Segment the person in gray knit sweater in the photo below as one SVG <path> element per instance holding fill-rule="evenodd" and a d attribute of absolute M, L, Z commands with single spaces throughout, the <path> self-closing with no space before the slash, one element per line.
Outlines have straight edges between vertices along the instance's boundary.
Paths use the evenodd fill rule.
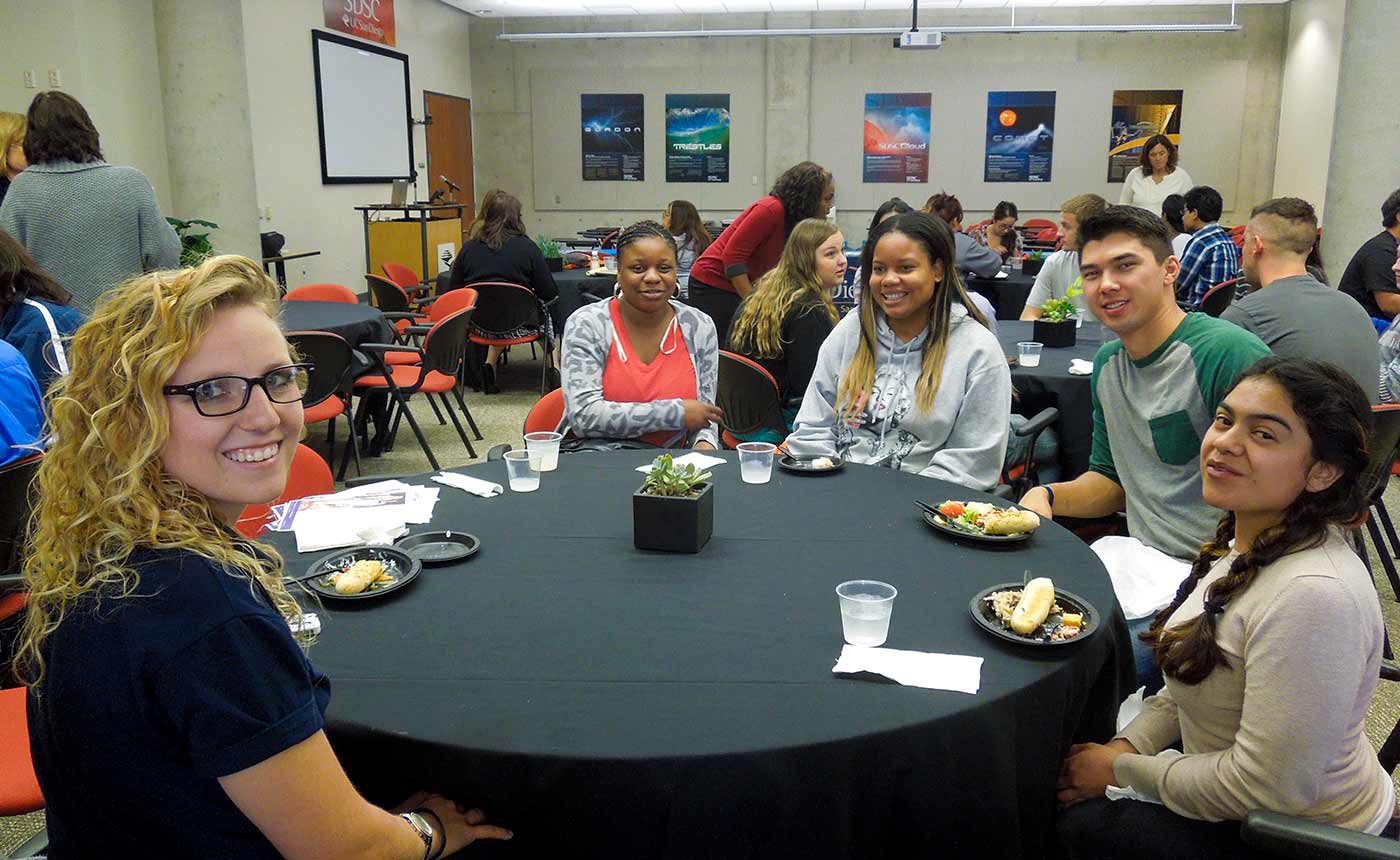
<path fill-rule="evenodd" d="M 1151 642 L 1167 680 L 1163 691 L 1145 700 L 1141 713 L 1108 743 L 1075 745 L 1063 765 L 1058 785 L 1060 858 L 1244 858 L 1257 856 L 1242 844 L 1238 822 L 1254 810 L 1272 811 L 1372 834 L 1382 832 L 1395 810 L 1396 790 L 1364 734 L 1365 717 L 1378 680 L 1384 625 L 1370 572 L 1348 543 L 1345 531 L 1366 516 L 1369 488 L 1360 480 L 1368 464 L 1369 398 L 1344 370 L 1315 360 L 1268 357 L 1251 366 L 1219 405 L 1198 452 L 1205 503 L 1226 512 L 1213 539 L 1205 543 L 1172 603 L 1158 614 L 1143 638 Z"/>
<path fill-rule="evenodd" d="M 28 111 L 24 153 L 30 167 L 14 179 L 0 209 L 0 227 L 20 241 L 39 264 L 73 295 L 73 305 L 86 314 L 91 312 L 100 295 L 130 277 L 153 269 L 176 268 L 182 245 L 173 228 L 163 219 L 150 181 L 136 168 L 110 165 L 103 160 L 97 132 L 82 104 L 64 92 L 44 92 L 35 97 Z"/>
<path fill-rule="evenodd" d="M 791 455 L 807 458 L 839 456 L 852 462 L 885 467 L 945 480 L 983 491 L 997 486 L 1008 438 L 1011 385 L 1008 363 L 984 316 L 975 310 L 955 271 L 953 234 L 945 222 L 921 212 L 909 212 L 884 221 L 872 233 L 863 250 L 860 306 L 841 320 L 821 346 L 815 368 L 786 446 Z"/>

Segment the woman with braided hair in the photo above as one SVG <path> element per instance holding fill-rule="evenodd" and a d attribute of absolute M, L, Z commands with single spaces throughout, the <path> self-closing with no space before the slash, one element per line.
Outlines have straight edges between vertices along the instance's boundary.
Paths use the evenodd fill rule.
<path fill-rule="evenodd" d="M 1318 361 L 1268 357 L 1249 368 L 1222 402 L 1200 448 L 1205 502 L 1226 511 L 1214 539 L 1205 545 L 1173 602 L 1158 614 L 1143 638 L 1152 642 L 1167 685 L 1145 701 L 1141 714 L 1107 744 L 1076 744 L 1062 766 L 1057 797 L 1064 808 L 1058 827 L 1062 856 L 1077 858 L 1253 857 L 1239 838 L 1239 822 L 1253 809 L 1279 812 L 1373 834 L 1381 832 L 1395 811 L 1395 789 L 1364 735 L 1364 719 L 1378 676 L 1384 628 L 1371 576 L 1344 536 L 1366 512 L 1369 488 L 1361 480 L 1368 463 L 1370 411 L 1365 393 L 1344 371 Z M 1109 784 L 1132 790 L 1140 799 L 1104 800 Z M 1180 741 L 1182 754 L 1168 749 Z"/>
<path fill-rule="evenodd" d="M 675 238 L 655 221 L 643 221 L 622 230 L 617 239 L 618 283 L 613 298 L 586 306 L 571 317 L 563 341 L 563 385 L 566 427 L 581 438 L 643 441 L 659 447 L 717 448 L 720 411 L 714 404 L 718 377 L 719 346 L 714 323 L 707 315 L 674 299 L 677 292 L 677 255 Z"/>

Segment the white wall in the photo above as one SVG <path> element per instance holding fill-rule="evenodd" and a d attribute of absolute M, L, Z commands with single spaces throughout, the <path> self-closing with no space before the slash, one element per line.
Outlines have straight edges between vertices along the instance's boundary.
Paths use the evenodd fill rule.
<path fill-rule="evenodd" d="M 1028 199 L 1023 214 L 1049 214 L 1065 196 L 1087 190 L 1118 192 L 1105 184 L 1109 106 L 1097 95 L 1083 109 L 1094 116 L 1088 129 L 1066 127 L 1066 120 L 1082 116 L 1071 105 L 1082 90 L 1103 93 L 1134 86 L 1175 88 L 1188 79 L 1199 89 L 1186 94 L 1184 164 L 1193 175 L 1220 183 L 1229 216 L 1271 196 L 1281 81 L 1288 26 L 1287 6 L 1241 6 L 1242 32 L 1226 34 L 1060 34 L 951 37 L 939 52 L 896 52 L 887 37 L 743 38 L 509 43 L 496 40 L 500 25 L 473 27 L 472 52 L 478 149 L 477 184 L 482 191 L 498 185 L 518 194 L 526 205 L 531 231 L 562 235 L 602 223 L 621 223 L 655 213 L 672 197 L 701 197 L 706 191 L 693 184 L 666 184 L 647 205 L 618 204 L 612 191 L 600 191 L 593 206 L 557 211 L 550 200 L 536 200 L 534 154 L 520 142 L 567 135 L 560 145 L 577 147 L 577 112 L 533 112 L 530 88 L 537 75 L 590 77 L 634 70 L 640 86 L 690 75 L 696 83 L 682 92 L 715 91 L 702 83 L 715 75 L 740 75 L 763 87 L 764 113 L 731 134 L 763 133 L 768 156 L 757 189 L 766 190 L 781 169 L 801 159 L 830 157 L 838 139 L 858 141 L 862 106 L 846 103 L 844 91 L 896 92 L 920 82 L 935 96 L 935 117 L 951 86 L 973 92 L 957 94 L 981 105 L 969 113 L 935 122 L 933 182 L 898 186 L 895 192 L 916 203 L 944 187 L 965 197 L 971 219 L 981 218 L 998 199 Z M 1028 184 L 981 185 L 982 130 L 987 89 L 1059 89 L 1055 187 L 1049 196 Z M 1173 5 L 1156 8 L 1021 10 L 1018 23 L 1104 23 L 1122 21 L 1221 21 L 1229 9 Z M 863 236 L 875 199 L 860 182 L 858 145 L 846 141 L 844 161 L 836 163 L 838 219 L 852 238 Z M 726 16 L 725 28 L 903 26 L 908 15 L 893 13 Z M 512 19 L 508 31 L 588 31 L 597 23 L 587 18 Z M 1006 13 L 932 10 L 920 23 L 1005 24 Z M 939 140 L 959 140 L 958 175 L 939 175 Z M 609 17 L 607 29 L 655 29 L 656 19 Z M 1059 188 L 1059 176 L 1078 176 L 1077 167 L 1098 180 L 1088 188 Z M 660 101 L 648 99 L 649 138 L 662 135 Z M 1061 76 L 1054 86 L 1041 87 L 1037 70 L 1053 65 Z M 666 28 L 700 29 L 698 17 L 667 18 Z M 1216 153 L 1192 143 L 1193 128 L 1197 140 L 1215 138 Z M 725 217 L 734 210 L 705 208 L 706 217 Z M 655 157 L 646 165 L 650 177 L 664 168 Z M 1219 70 L 1215 81 L 1201 72 Z M 1068 145 L 1082 137 L 1081 150 Z"/>
<path fill-rule="evenodd" d="M 325 28 L 320 2 L 287 3 L 282 0 L 242 0 L 243 20 L 258 206 L 271 214 L 260 229 L 280 231 L 287 239 L 285 250 L 319 249 L 322 255 L 288 263 L 288 284 L 331 281 L 363 292 L 365 267 L 362 219 L 355 205 L 389 201 L 389 184 L 322 185 L 310 30 Z M 393 49 L 409 56 L 411 103 L 415 119 L 423 118 L 423 89 L 465 97 L 473 95 L 468 38 L 469 15 L 436 0 L 399 0 L 395 4 L 396 44 Z M 421 165 L 427 153 L 422 126 L 415 127 L 414 158 Z M 420 167 L 420 188 L 426 197 L 427 181 Z"/>
<path fill-rule="evenodd" d="M 36 92 L 49 88 L 48 70 L 59 70 L 61 88 L 83 102 L 99 132 L 104 155 L 110 163 L 136 166 L 151 180 L 163 212 L 172 215 L 171 200 L 160 77 L 156 57 L 156 44 L 152 0 L 6 0 L 0 28 L 0 110 L 24 113 Z M 23 87 L 23 71 L 32 68 L 38 78 L 35 90 Z"/>
<path fill-rule="evenodd" d="M 1288 45 L 1284 68 L 1279 123 L 1278 153 L 1274 177 L 1273 195 L 1300 197 L 1313 203 L 1319 216 L 1323 216 L 1336 110 L 1347 0 L 1292 0 L 1290 7 Z"/>

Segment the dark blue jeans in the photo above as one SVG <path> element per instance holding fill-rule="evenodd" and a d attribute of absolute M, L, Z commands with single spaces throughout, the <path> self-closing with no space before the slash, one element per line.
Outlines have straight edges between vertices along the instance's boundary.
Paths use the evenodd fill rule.
<path fill-rule="evenodd" d="M 1240 821 L 1206 822 L 1185 818 L 1160 805 L 1134 800 L 1111 801 L 1101 798 L 1082 802 L 1060 813 L 1056 825 L 1058 852 L 1053 856 L 1067 860 L 1215 860 L 1252 860 L 1261 857 L 1243 844 L 1240 836 Z"/>
<path fill-rule="evenodd" d="M 1163 675 L 1157 667 L 1151 646 L 1139 638 L 1139 634 L 1148 630 L 1155 616 L 1149 616 L 1141 619 L 1131 620 L 1127 622 L 1136 669 L 1137 683 L 1146 688 L 1144 696 L 1152 695 L 1163 687 Z"/>

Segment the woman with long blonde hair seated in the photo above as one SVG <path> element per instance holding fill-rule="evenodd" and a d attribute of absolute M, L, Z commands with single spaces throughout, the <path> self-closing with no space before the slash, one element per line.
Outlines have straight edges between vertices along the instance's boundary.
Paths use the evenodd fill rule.
<path fill-rule="evenodd" d="M 973 305 L 956 273 L 953 235 L 945 223 L 922 212 L 910 212 L 884 221 L 874 230 L 862 253 L 863 282 L 858 310 L 843 317 L 821 347 L 815 369 L 787 444 L 790 454 L 802 457 L 839 456 L 854 462 L 897 469 L 985 490 L 998 483 L 1008 435 L 1011 385 L 1007 361 L 984 316 Z"/>
<path fill-rule="evenodd" d="M 817 363 L 818 351 L 840 317 L 831 295 L 841 283 L 847 266 L 844 250 L 844 238 L 833 222 L 812 218 L 800 222 L 789 237 L 777 266 L 760 279 L 750 294 L 742 301 L 731 328 L 729 349 L 756 361 L 772 374 L 779 386 L 785 421 L 790 430 Z M 741 436 L 750 441 L 780 442 L 783 438 L 767 429 Z"/>
<path fill-rule="evenodd" d="M 30 596 L 16 664 L 29 689 L 28 717 L 34 766 L 44 794 L 53 857 L 391 858 L 435 858 L 477 839 L 510 836 L 442 797 L 421 794 L 398 816 L 360 798 L 322 732 L 330 682 L 311 663 L 288 626 L 301 612 L 284 584 L 282 559 L 270 547 L 242 540 L 232 526 L 246 504 L 267 502 L 282 493 L 300 435 L 309 366 L 295 362 L 278 320 L 277 288 L 252 260 L 222 255 L 191 269 L 142 275 L 109 293 L 68 349 L 71 370 L 49 392 L 54 442 L 38 473 L 38 495 L 25 568 Z"/>

